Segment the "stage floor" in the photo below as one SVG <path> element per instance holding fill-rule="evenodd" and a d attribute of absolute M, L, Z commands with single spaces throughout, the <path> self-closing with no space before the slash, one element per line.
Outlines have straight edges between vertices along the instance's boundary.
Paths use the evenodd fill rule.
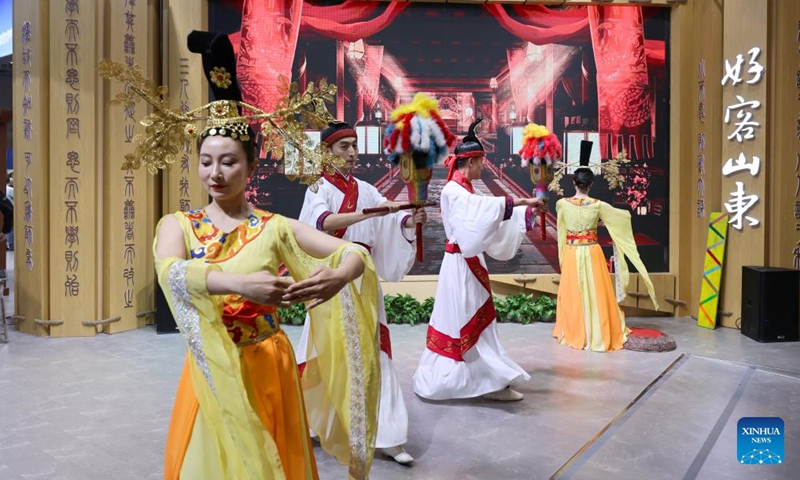
<path fill-rule="evenodd" d="M 616 352 L 604 354 L 579 351 L 557 345 L 549 335 L 552 324 L 500 324 L 500 337 L 507 351 L 533 378 L 518 388 L 526 398 L 517 404 L 501 404 L 478 400 L 435 403 L 422 401 L 412 393 L 411 379 L 425 342 L 425 326 L 391 325 L 394 359 L 410 414 L 408 451 L 418 460 L 409 468 L 377 456 L 370 478 L 381 480 L 607 479 L 796 479 L 800 466 L 800 404 L 800 343 L 760 344 L 731 329 L 708 330 L 697 328 L 690 319 L 630 319 L 631 326 L 659 328 L 676 338 L 679 350 L 663 353 Z M 163 450 L 174 394 L 186 349 L 178 334 L 159 335 L 150 327 L 117 335 L 67 339 L 39 338 L 12 332 L 9 344 L 0 344 L 0 479 L 162 479 Z M 785 422 L 785 461 L 779 466 L 739 465 L 736 452 L 736 422 L 747 416 L 780 416 Z M 345 479 L 345 469 L 316 448 L 321 480 Z M 292 341 L 299 339 L 300 327 L 285 327 Z"/>

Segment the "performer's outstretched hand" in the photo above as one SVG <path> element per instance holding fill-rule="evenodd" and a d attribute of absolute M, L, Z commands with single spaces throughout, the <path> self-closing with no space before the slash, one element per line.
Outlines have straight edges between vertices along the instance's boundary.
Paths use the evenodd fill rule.
<path fill-rule="evenodd" d="M 412 228 L 415 224 L 419 224 L 424 225 L 427 223 L 427 214 L 424 208 L 415 208 L 413 212 L 411 217 L 406 220 L 404 227 L 408 228 Z"/>

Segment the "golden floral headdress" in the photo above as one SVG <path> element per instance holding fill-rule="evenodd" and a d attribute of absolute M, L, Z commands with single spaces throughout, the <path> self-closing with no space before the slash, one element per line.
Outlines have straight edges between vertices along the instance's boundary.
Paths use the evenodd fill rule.
<path fill-rule="evenodd" d="M 588 162 L 588 167 L 599 167 L 603 176 L 607 181 L 610 189 L 621 188 L 625 183 L 625 178 L 620 172 L 620 166 L 629 163 L 626 150 L 620 150 L 616 157 L 603 162 Z M 563 196 L 564 191 L 560 184 L 560 181 L 569 167 L 587 167 L 586 165 L 580 165 L 575 162 L 569 162 L 561 160 L 554 163 L 550 167 L 553 172 L 553 177 L 548 187 L 549 190 Z"/>
<path fill-rule="evenodd" d="M 215 101 L 185 112 L 169 107 L 166 86 L 156 87 L 153 82 L 146 78 L 138 64 L 130 68 L 122 63 L 105 60 L 100 63 L 98 70 L 101 77 L 117 81 L 127 87 L 109 103 L 113 105 L 127 105 L 143 100 L 154 107 L 154 111 L 143 118 L 140 123 L 145 127 L 145 133 L 134 136 L 135 151 L 126 155 L 122 170 L 137 169 L 143 166 L 152 174 L 171 166 L 185 143 L 207 136 L 216 135 L 226 136 L 243 141 L 251 140 L 250 122 L 260 122 L 265 149 L 276 159 L 284 159 L 284 173 L 291 180 L 296 180 L 314 187 L 325 172 L 331 173 L 344 162 L 322 145 L 315 146 L 305 133 L 306 128 L 323 128 L 334 119 L 324 104 L 333 101 L 337 86 L 322 81 L 317 85 L 310 81 L 305 92 L 300 93 L 298 84 L 290 84 L 284 76 L 279 92 L 284 97 L 273 112 L 267 112 L 243 102 L 228 100 Z"/>

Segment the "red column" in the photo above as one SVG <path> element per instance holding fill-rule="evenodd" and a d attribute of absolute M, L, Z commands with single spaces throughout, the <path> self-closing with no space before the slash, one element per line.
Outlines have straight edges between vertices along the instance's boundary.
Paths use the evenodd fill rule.
<path fill-rule="evenodd" d="M 630 158 L 641 159 L 653 158 L 652 147 L 645 149 L 643 145 L 651 145 L 649 138 L 650 134 L 652 101 L 649 88 L 641 9 L 627 6 L 612 7 L 606 6 L 588 6 L 589 22 L 597 70 L 599 121 L 601 158 L 610 158 L 617 154 L 617 137 L 622 136 L 625 149 L 629 151 Z M 648 142 L 642 142 L 647 136 Z M 609 146 L 609 136 L 612 140 Z"/>
<path fill-rule="evenodd" d="M 298 38 L 303 4 L 302 0 L 245 0 L 243 9 L 241 35 L 237 63 L 237 73 L 244 101 L 267 111 L 272 110 L 281 96 L 278 90 L 280 84 L 279 75 L 291 80 L 291 70 Z"/>

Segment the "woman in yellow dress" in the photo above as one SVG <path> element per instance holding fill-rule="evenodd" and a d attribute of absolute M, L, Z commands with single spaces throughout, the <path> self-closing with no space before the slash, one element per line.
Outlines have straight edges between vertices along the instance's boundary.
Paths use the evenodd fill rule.
<path fill-rule="evenodd" d="M 635 266 L 646 286 L 651 299 L 658 308 L 652 283 L 639 256 L 633 236 L 629 212 L 617 208 L 589 196 L 594 177 L 592 170 L 588 168 L 578 168 L 573 175 L 576 193 L 573 197 L 560 199 L 556 204 L 559 258 L 561 270 L 557 301 L 556 323 L 551 334 L 562 344 L 577 349 L 586 349 L 594 351 L 607 351 L 621 349 L 627 338 L 628 330 L 625 323 L 625 316 L 617 304 L 624 299 L 629 276 L 626 258 Z M 616 293 L 609 274 L 605 257 L 598 243 L 597 229 L 600 219 L 613 240 L 616 278 Z"/>
<path fill-rule="evenodd" d="M 167 215 L 159 223 L 154 249 L 159 280 L 189 349 L 176 396 L 166 447 L 165 479 L 274 479 L 303 480 L 318 478 L 308 427 L 319 433 L 323 448 L 350 467 L 350 478 L 368 478 L 376 434 L 379 383 L 378 350 L 376 342 L 377 280 L 369 255 L 362 248 L 324 234 L 297 221 L 251 207 L 245 198 L 245 187 L 257 164 L 251 131 L 241 122 L 206 128 L 199 141 L 199 178 L 212 200 L 204 209 Z M 277 305 L 306 301 L 315 327 L 310 339 L 317 352 L 316 361 L 307 365 L 303 383 L 308 379 L 306 398 L 313 404 L 319 403 L 318 424 L 309 425 L 304 408 L 304 395 L 292 347 L 280 326 Z M 281 262 L 286 265 L 296 282 L 276 276 Z"/>

